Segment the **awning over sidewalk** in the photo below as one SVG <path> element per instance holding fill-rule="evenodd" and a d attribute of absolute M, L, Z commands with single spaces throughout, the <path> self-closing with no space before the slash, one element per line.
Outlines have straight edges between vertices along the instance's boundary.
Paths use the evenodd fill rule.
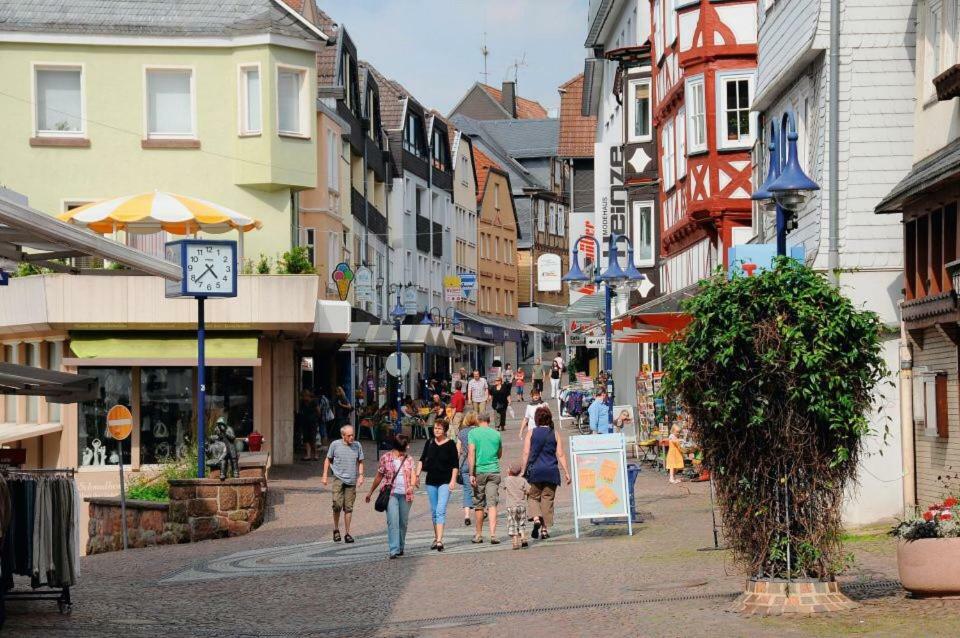
<path fill-rule="evenodd" d="M 344 345 L 370 350 L 395 351 L 397 346 L 396 330 L 394 326 L 389 324 L 369 324 L 365 322 L 356 322 L 351 325 L 350 335 Z M 429 346 L 445 349 L 453 349 L 453 335 L 447 330 L 432 326 L 416 324 L 410 325 L 401 325 L 400 335 L 401 339 L 401 350 L 419 352 Z"/>
<path fill-rule="evenodd" d="M 473 345 L 483 347 L 489 347 L 493 346 L 493 344 L 482 340 L 473 338 L 468 336 L 455 334 L 452 338 L 457 342 L 466 345 Z"/>
<path fill-rule="evenodd" d="M 9 363 L 0 363 L 0 394 L 11 395 L 44 396 L 49 402 L 60 403 L 72 403 L 97 397 L 98 383 L 96 379 L 74 374 Z"/>
<path fill-rule="evenodd" d="M 70 348 L 77 357 L 64 360 L 69 365 L 85 366 L 152 365 L 183 366 L 195 366 L 197 362 L 197 340 L 195 334 L 184 332 L 86 332 L 76 331 L 70 333 Z M 208 334 L 205 341 L 206 366 L 259 366 L 261 361 L 258 357 L 258 334 L 249 332 L 229 334 L 213 332 Z"/>
<path fill-rule="evenodd" d="M 605 310 L 605 300 L 603 295 L 599 294 L 583 296 L 565 309 L 556 313 L 556 316 L 565 319 L 585 319 L 592 320 L 604 317 Z"/>
<path fill-rule="evenodd" d="M 62 431 L 63 427 L 61 423 L 35 424 L 17 424 L 7 423 L 5 424 L 0 424 L 0 444 L 24 440 Z"/>

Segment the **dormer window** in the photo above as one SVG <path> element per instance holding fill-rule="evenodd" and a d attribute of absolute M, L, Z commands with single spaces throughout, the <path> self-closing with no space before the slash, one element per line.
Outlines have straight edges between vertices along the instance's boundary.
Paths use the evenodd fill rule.
<path fill-rule="evenodd" d="M 433 132 L 432 149 L 432 161 L 434 169 L 440 171 L 445 171 L 449 170 L 449 160 L 448 151 L 446 143 L 446 136 L 443 131 L 435 128 Z"/>
<path fill-rule="evenodd" d="M 355 75 L 352 58 L 348 51 L 343 51 L 341 58 L 339 80 L 344 89 L 344 103 L 351 111 L 355 111 L 356 106 L 355 91 Z"/>
<path fill-rule="evenodd" d="M 424 143 L 423 121 L 419 115 L 414 113 L 407 114 L 407 120 L 404 133 L 403 148 L 418 157 L 425 160 L 427 159 Z"/>

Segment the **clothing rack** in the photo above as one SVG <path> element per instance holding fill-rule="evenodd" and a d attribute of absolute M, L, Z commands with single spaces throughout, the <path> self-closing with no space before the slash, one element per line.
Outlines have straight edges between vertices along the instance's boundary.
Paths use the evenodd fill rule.
<path fill-rule="evenodd" d="M 36 589 L 7 591 L 0 594 L 0 605 L 9 600 L 47 600 L 56 601 L 61 614 L 70 613 L 72 609 L 72 601 L 69 586 L 59 587 L 42 586 Z M 43 469 L 4 469 L 0 472 L 4 477 L 27 476 L 62 476 L 71 479 L 75 479 L 75 470 L 68 468 L 47 468 Z"/>

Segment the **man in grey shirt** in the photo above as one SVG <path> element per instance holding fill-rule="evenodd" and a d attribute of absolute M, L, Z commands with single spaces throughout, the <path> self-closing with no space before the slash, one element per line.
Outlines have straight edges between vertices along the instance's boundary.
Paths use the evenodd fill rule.
<path fill-rule="evenodd" d="M 363 469 L 363 450 L 361 444 L 356 440 L 353 426 L 346 425 L 340 428 L 341 439 L 332 442 L 329 447 L 323 467 L 322 482 L 325 487 L 328 483 L 328 474 L 332 465 L 334 477 L 332 489 L 332 503 L 334 522 L 333 540 L 338 543 L 341 539 L 339 528 L 340 512 L 344 512 L 344 542 L 353 544 L 354 540 L 350 533 L 350 527 L 354 502 L 356 497 L 356 489 L 364 482 Z"/>

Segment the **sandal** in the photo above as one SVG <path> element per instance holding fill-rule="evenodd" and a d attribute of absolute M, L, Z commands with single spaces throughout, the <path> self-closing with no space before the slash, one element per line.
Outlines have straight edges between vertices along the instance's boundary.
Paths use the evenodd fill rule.
<path fill-rule="evenodd" d="M 500 539 L 494 536 L 491 536 L 490 539 L 490 544 L 495 545 L 500 543 Z"/>
<path fill-rule="evenodd" d="M 483 537 L 479 535 L 475 535 L 471 541 L 474 544 L 479 544 L 483 543 Z"/>
<path fill-rule="evenodd" d="M 538 520 L 536 520 L 533 525 L 533 529 L 531 535 L 533 539 L 540 539 L 540 530 L 542 523 Z"/>
<path fill-rule="evenodd" d="M 541 540 L 550 538 L 550 536 L 547 530 L 543 529 L 540 533 L 540 536 Z"/>
<path fill-rule="evenodd" d="M 430 547 L 431 550 L 436 550 L 438 547 L 438 542 L 439 541 L 435 540 L 434 541 Z"/>
<path fill-rule="evenodd" d="M 444 549 L 444 545 L 442 541 L 436 544 L 436 549 L 438 552 L 442 552 Z"/>
<path fill-rule="evenodd" d="M 341 539 L 341 535 L 339 530 L 334 530 L 333 534 L 333 538 L 334 542 L 339 542 L 343 539 Z"/>
<path fill-rule="evenodd" d="M 347 543 L 354 543 L 354 538 L 349 534 L 345 534 L 344 537 L 344 542 Z"/>
<path fill-rule="evenodd" d="M 466 527 L 470 527 L 471 525 L 471 519 L 466 517 L 464 519 L 464 526 Z"/>

